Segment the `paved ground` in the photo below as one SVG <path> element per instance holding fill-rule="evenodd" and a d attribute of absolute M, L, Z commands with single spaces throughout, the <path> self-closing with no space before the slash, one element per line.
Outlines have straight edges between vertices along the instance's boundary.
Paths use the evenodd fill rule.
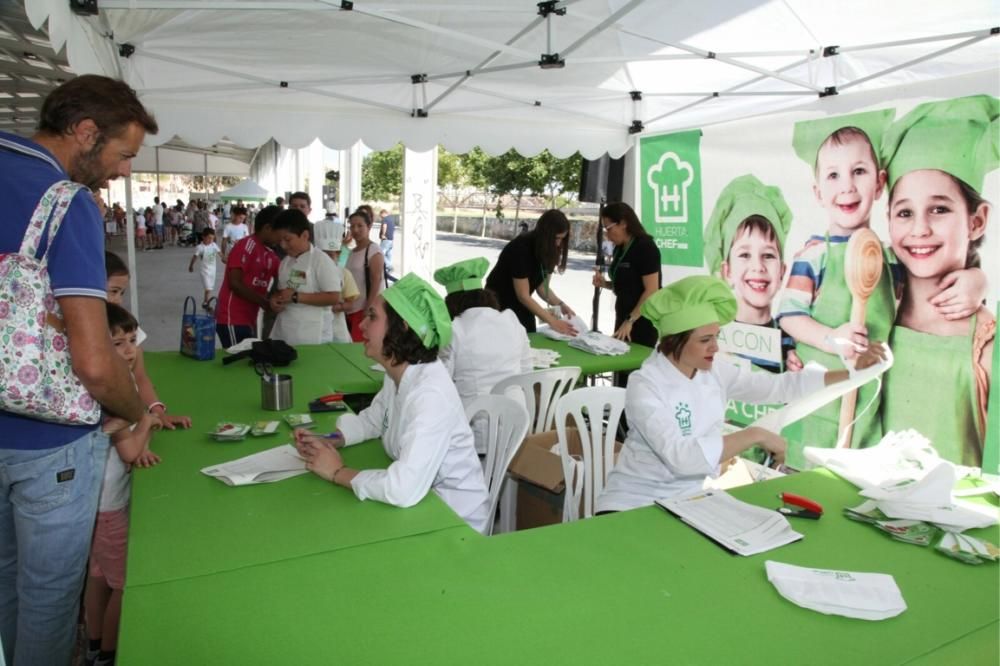
<path fill-rule="evenodd" d="M 138 288 L 138 317 L 143 328 L 150 335 L 143 347 L 152 351 L 176 349 L 179 343 L 180 322 L 184 299 L 190 294 L 200 306 L 202 295 L 201 281 L 196 268 L 194 273 L 187 273 L 188 263 L 193 252 L 191 248 L 165 246 L 164 249 L 137 253 L 137 280 L 133 280 L 132 288 Z M 571 251 L 566 274 L 553 276 L 552 289 L 574 308 L 581 317 L 590 322 L 593 291 L 591 284 L 593 257 Z M 436 243 L 436 266 L 443 266 L 461 260 L 481 255 L 494 262 L 507 241 L 439 232 Z M 599 325 L 603 332 L 610 333 L 613 323 L 613 296 L 605 290 L 601 299 Z M 123 237 L 115 237 L 107 247 L 125 258 L 125 241 Z M 217 270 L 217 289 L 222 279 L 221 265 Z M 401 247 L 396 247 L 394 257 L 401 257 Z M 130 302 L 126 294 L 126 306 Z"/>

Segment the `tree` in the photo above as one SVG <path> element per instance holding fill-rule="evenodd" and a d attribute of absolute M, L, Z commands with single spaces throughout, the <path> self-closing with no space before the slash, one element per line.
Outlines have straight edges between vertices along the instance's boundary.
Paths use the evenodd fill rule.
<path fill-rule="evenodd" d="M 403 174 L 403 144 L 398 144 L 391 149 L 386 151 L 373 152 L 366 156 L 362 163 L 362 198 L 367 201 L 386 201 L 396 199 L 402 194 Z"/>
<path fill-rule="evenodd" d="M 214 176 L 193 175 L 183 177 L 188 180 L 187 187 L 189 191 L 201 192 L 206 193 L 223 191 L 235 186 L 241 182 L 244 178 L 231 176 Z"/>

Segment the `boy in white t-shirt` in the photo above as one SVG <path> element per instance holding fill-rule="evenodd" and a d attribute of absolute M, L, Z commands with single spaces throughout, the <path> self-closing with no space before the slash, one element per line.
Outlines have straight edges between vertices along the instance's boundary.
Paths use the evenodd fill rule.
<path fill-rule="evenodd" d="M 153 430 L 161 424 L 156 416 L 147 413 L 136 425 L 113 433 L 107 455 L 96 524 L 91 547 L 85 595 L 85 609 L 88 640 L 87 663 L 97 665 L 114 664 L 125 575 L 125 564 L 129 524 L 128 509 L 130 498 L 130 466 L 149 467 L 160 462 L 160 458 L 148 449 Z M 133 370 L 138 355 L 137 338 L 138 323 L 128 311 L 118 305 L 107 303 L 108 323 L 115 350 Z M 107 428 L 113 419 L 108 419 Z"/>
<path fill-rule="evenodd" d="M 229 250 L 240 240 L 250 234 L 249 226 L 245 223 L 247 216 L 247 208 L 240 206 L 232 208 L 232 221 L 226 225 L 223 232 L 222 247 L 222 252 L 224 261 L 228 254 Z"/>
<path fill-rule="evenodd" d="M 202 263 L 200 270 L 204 288 L 203 308 L 210 309 L 210 300 L 215 287 L 216 269 L 216 257 L 221 254 L 219 247 L 215 243 L 215 232 L 210 228 L 205 228 L 202 233 L 200 244 L 196 246 L 195 252 L 190 261 L 188 270 L 192 273 L 196 261 L 200 259 Z"/>
<path fill-rule="evenodd" d="M 278 314 L 270 338 L 283 340 L 290 344 L 316 344 L 328 342 L 351 342 L 343 312 L 340 307 L 343 284 L 343 271 L 323 252 L 314 247 L 309 239 L 311 225 L 301 210 L 289 209 L 277 215 L 272 226 L 286 255 L 279 266 L 277 290 L 271 298 L 271 309 Z"/>

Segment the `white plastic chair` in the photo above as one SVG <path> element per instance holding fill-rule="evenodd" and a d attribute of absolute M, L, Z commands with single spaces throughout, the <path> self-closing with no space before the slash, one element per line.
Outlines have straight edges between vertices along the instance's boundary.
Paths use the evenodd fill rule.
<path fill-rule="evenodd" d="M 589 387 L 571 391 L 560 399 L 557 405 L 555 418 L 566 487 L 563 515 L 563 523 L 580 519 L 580 500 L 583 499 L 582 518 L 593 517 L 595 500 L 603 490 L 607 476 L 614 464 L 614 447 L 618 424 L 625 406 L 626 389 L 613 387 Z M 579 458 L 569 455 L 567 444 L 567 425 L 574 425 L 579 433 L 583 455 Z M 566 423 L 571 417 L 573 424 Z"/>
<path fill-rule="evenodd" d="M 514 399 L 501 395 L 488 395 L 479 396 L 466 409 L 466 416 L 470 423 L 485 430 L 486 438 L 486 462 L 484 473 L 490 498 L 489 513 L 490 517 L 486 535 L 492 534 L 495 514 L 509 465 L 522 444 L 528 429 L 529 416 L 524 406 Z M 486 415 L 484 420 L 479 415 Z"/>
<path fill-rule="evenodd" d="M 519 388 L 524 397 L 525 405 L 531 421 L 530 434 L 535 434 L 552 429 L 555 416 L 555 407 L 560 397 L 573 388 L 581 373 L 581 368 L 572 366 L 543 369 L 512 376 L 499 381 L 492 389 L 492 394 L 505 395 L 510 390 Z"/>
<path fill-rule="evenodd" d="M 529 417 L 529 435 L 553 429 L 555 414 L 555 407 L 560 397 L 573 388 L 581 373 L 581 368 L 570 366 L 538 370 L 508 377 L 495 384 L 491 393 L 499 395 L 509 395 L 508 392 L 515 391 L 522 397 Z M 507 477 L 500 512 L 499 528 L 501 532 L 511 532 L 515 530 L 517 482 Z"/>

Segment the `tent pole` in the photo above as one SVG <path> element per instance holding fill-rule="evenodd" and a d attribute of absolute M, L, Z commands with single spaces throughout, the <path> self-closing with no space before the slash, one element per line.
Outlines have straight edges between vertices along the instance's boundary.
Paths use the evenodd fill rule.
<path fill-rule="evenodd" d="M 126 232 L 127 252 L 127 261 L 130 278 L 130 289 L 129 293 L 131 314 L 138 319 L 140 315 L 138 309 L 138 295 L 139 291 L 135 249 L 135 220 L 133 207 L 132 186 L 131 174 L 125 177 Z"/>
<path fill-rule="evenodd" d="M 837 88 L 842 91 L 879 77 L 889 74 L 893 72 L 940 56 L 965 47 L 983 40 L 991 36 L 987 34 L 971 38 L 960 43 L 933 52 L 892 67 L 885 69 L 865 77 L 841 85 Z"/>
<path fill-rule="evenodd" d="M 538 55 L 508 45 L 461 32 L 423 21 L 407 18 L 395 12 L 388 12 L 366 8 L 355 5 L 352 11 L 356 13 L 423 30 L 432 33 L 441 34 L 457 41 L 465 42 L 478 47 L 489 47 L 495 50 L 527 59 L 536 58 Z M 340 9 L 340 0 L 317 0 L 319 3 L 333 5 Z"/>
<path fill-rule="evenodd" d="M 838 53 L 843 53 L 886 48 L 916 44 L 922 44 L 937 41 L 946 41 L 965 38 L 978 37 L 984 37 L 993 36 L 990 29 L 981 30 L 919 38 L 861 45 L 838 47 Z"/>
<path fill-rule="evenodd" d="M 428 111 L 439 102 L 454 91 L 472 76 L 480 72 L 494 60 L 501 55 L 501 51 L 495 51 L 470 70 L 461 74 L 462 77 L 440 95 L 429 103 L 426 108 Z M 504 43 L 508 45 L 513 44 L 526 34 L 534 29 L 544 18 L 537 17 L 511 38 Z M 429 76 L 428 80 L 435 78 Z"/>
<path fill-rule="evenodd" d="M 155 167 L 156 177 L 156 197 L 162 202 L 160 187 L 160 176 L 159 153 L 159 146 L 154 148 Z"/>
<path fill-rule="evenodd" d="M 632 0 L 621 7 L 564 49 L 559 52 L 560 58 L 565 58 L 593 37 L 615 23 L 622 17 L 629 13 L 640 4 L 642 4 L 643 0 Z M 548 52 L 552 52 L 550 47 Z"/>
<path fill-rule="evenodd" d="M 282 81 L 267 79 L 222 68 L 212 66 L 201 62 L 195 63 L 182 59 L 151 52 L 143 51 L 142 55 L 146 58 L 188 67 L 193 70 L 208 71 L 261 84 L 268 88 L 277 88 L 281 86 Z M 285 82 L 287 88 L 318 95 L 355 102 L 361 104 L 409 114 L 411 109 L 383 103 L 360 97 L 320 90 L 292 82 Z M 214 87 L 206 86 L 204 90 L 214 90 Z"/>

